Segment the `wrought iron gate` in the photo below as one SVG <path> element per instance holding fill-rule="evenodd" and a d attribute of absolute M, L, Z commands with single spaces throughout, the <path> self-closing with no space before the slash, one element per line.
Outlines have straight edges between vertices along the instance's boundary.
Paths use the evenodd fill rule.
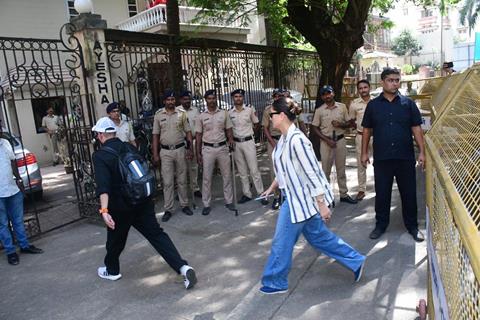
<path fill-rule="evenodd" d="M 84 63 L 81 45 L 78 39 L 73 36 L 73 25 L 67 24 L 61 28 L 59 40 L 43 39 L 0 38 L 0 115 L 5 129 L 13 136 L 11 141 L 21 153 L 16 156 L 20 171 L 24 171 L 27 178 L 26 186 L 31 195 L 25 205 L 25 220 L 30 237 L 72 222 L 89 213 L 96 204 L 93 186 L 93 173 L 91 169 L 91 157 L 92 149 L 90 129 L 95 117 L 91 107 L 91 100 L 84 76 Z M 34 191 L 41 192 L 41 187 L 37 186 L 39 179 L 36 167 L 38 158 L 46 158 L 51 146 L 41 125 L 45 109 L 51 106 L 60 118 L 60 128 L 53 134 L 63 152 L 66 171 L 73 171 L 73 187 L 69 184 L 62 187 L 72 189 L 71 200 L 57 205 L 63 206 L 63 212 L 58 208 L 57 212 L 50 206 L 44 206 L 41 200 L 41 194 L 37 197 L 33 196 Z M 80 216 L 75 208 L 79 208 Z"/>

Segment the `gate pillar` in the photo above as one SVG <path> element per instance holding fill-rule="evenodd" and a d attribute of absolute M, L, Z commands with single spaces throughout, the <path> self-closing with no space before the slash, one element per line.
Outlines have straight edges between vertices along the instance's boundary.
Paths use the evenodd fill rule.
<path fill-rule="evenodd" d="M 83 13 L 71 19 L 70 23 L 75 27 L 74 36 L 79 40 L 83 52 L 84 62 L 84 68 L 83 73 L 86 78 L 84 85 L 88 85 L 88 92 L 92 94 L 93 100 L 93 107 L 96 119 L 106 115 L 106 106 L 113 101 L 111 81 L 108 64 L 107 51 L 105 45 L 105 36 L 104 31 L 107 27 L 106 21 L 102 19 L 100 15 L 89 13 Z M 86 87 L 81 90 L 85 92 Z"/>

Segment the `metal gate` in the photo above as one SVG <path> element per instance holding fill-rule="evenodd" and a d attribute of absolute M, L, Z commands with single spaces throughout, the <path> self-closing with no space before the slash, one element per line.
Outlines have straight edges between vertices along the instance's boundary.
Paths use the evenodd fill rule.
<path fill-rule="evenodd" d="M 0 115 L 6 134 L 15 148 L 19 170 L 24 177 L 28 197 L 25 202 L 25 222 L 30 237 L 75 221 L 84 215 L 88 215 L 96 205 L 91 164 L 92 149 L 90 128 L 95 119 L 91 106 L 91 100 L 84 76 L 84 63 L 81 45 L 78 39 L 73 36 L 73 25 L 67 24 L 61 28 L 59 40 L 45 39 L 0 38 Z M 42 125 L 46 109 L 54 108 L 54 114 L 58 116 L 59 129 L 46 134 Z M 53 151 L 55 141 L 64 164 L 65 172 L 44 165 L 38 170 L 39 162 L 48 164 L 54 158 Z M 67 194 L 47 204 L 41 199 L 66 190 L 71 190 L 71 194 Z M 44 192 L 45 186 L 50 185 L 53 191 Z"/>
<path fill-rule="evenodd" d="M 109 29 L 105 31 L 106 46 L 113 99 L 126 107 L 130 112 L 137 138 L 141 137 L 139 145 L 145 156 L 150 157 L 150 139 L 155 111 L 163 106 L 162 96 L 165 90 L 173 87 L 174 80 L 172 75 L 175 71 L 170 62 L 172 51 L 180 54 L 182 87 L 192 92 L 192 105 L 201 111 L 205 109 L 203 95 L 206 90 L 214 88 L 217 92 L 219 107 L 227 110 L 234 105 L 229 93 L 235 89 L 242 88 L 246 90 L 246 103 L 252 104 L 256 109 L 260 119 L 266 106 L 271 103 L 271 93 L 274 88 L 286 88 L 297 91 L 301 96 L 303 106 L 308 111 L 313 110 L 315 100 L 303 99 L 308 96 L 305 91 L 315 91 L 320 68 L 320 62 L 317 54 L 313 52 L 269 47 L 209 39 L 181 39 L 166 35 L 130 32 Z"/>

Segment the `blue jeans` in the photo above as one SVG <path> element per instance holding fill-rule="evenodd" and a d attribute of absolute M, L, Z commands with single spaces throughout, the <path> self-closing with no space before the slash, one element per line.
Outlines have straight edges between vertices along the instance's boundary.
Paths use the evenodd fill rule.
<path fill-rule="evenodd" d="M 300 223 L 295 224 L 291 222 L 289 206 L 288 201 L 284 201 L 280 209 L 270 255 L 264 270 L 262 281 L 262 285 L 277 289 L 288 289 L 288 276 L 291 266 L 293 248 L 301 233 L 312 246 L 319 251 L 334 259 L 352 271 L 357 271 L 366 258 L 359 253 L 328 229 L 318 214 L 307 220 Z"/>
<path fill-rule="evenodd" d="M 23 202 L 24 198 L 23 193 L 19 191 L 18 193 L 9 197 L 0 197 L 0 240 L 4 248 L 7 255 L 16 252 L 16 248 L 13 242 L 12 235 L 8 226 L 9 221 L 11 222 L 17 241 L 21 248 L 25 248 L 29 247 L 29 242 L 28 242 L 24 226 L 23 217 Z"/>

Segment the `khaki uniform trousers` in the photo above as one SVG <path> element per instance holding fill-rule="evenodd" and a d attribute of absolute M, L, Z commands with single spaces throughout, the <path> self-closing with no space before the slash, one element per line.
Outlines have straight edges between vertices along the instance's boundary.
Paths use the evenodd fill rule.
<path fill-rule="evenodd" d="M 52 146 L 53 156 L 53 161 L 55 162 L 59 162 L 60 160 L 59 150 L 58 145 L 59 143 L 58 138 L 56 134 L 48 134 Z"/>
<path fill-rule="evenodd" d="M 227 204 L 233 203 L 233 189 L 231 171 L 231 162 L 227 145 L 216 148 L 207 146 L 202 146 L 203 172 L 202 195 L 202 200 L 204 207 L 210 207 L 211 197 L 212 199 L 211 191 L 212 177 L 215 166 L 215 162 L 218 161 L 218 165 L 220 169 L 223 181 L 223 190 L 225 202 Z"/>
<path fill-rule="evenodd" d="M 355 140 L 356 144 L 357 160 L 357 168 L 358 188 L 358 192 L 365 192 L 366 190 L 366 169 L 361 163 L 361 157 L 362 139 L 362 135 L 358 134 L 357 133 Z M 372 140 L 370 140 L 369 147 L 369 157 L 372 147 Z"/>
<path fill-rule="evenodd" d="M 320 147 L 321 158 L 322 168 L 329 182 L 330 180 L 331 170 L 334 163 L 336 168 L 338 186 L 341 197 L 346 197 L 348 191 L 346 181 L 345 164 L 346 166 L 346 144 L 345 137 L 337 141 L 336 148 L 330 148 L 327 143 L 322 140 Z M 332 154 L 335 153 L 335 156 Z"/>
<path fill-rule="evenodd" d="M 160 153 L 162 178 L 163 182 L 164 206 L 166 211 L 173 211 L 174 205 L 174 181 L 176 177 L 180 206 L 184 207 L 188 206 L 187 179 L 186 158 L 185 160 L 186 152 L 184 147 L 175 150 L 161 149 Z"/>
<path fill-rule="evenodd" d="M 188 168 L 187 167 L 188 175 L 188 179 L 192 189 L 189 191 L 199 191 L 200 189 L 198 183 L 198 166 L 196 157 L 195 154 L 192 160 L 187 160 L 187 164 Z M 196 150 L 195 141 L 194 141 L 192 150 Z"/>
<path fill-rule="evenodd" d="M 235 143 L 235 148 L 234 157 L 236 166 L 239 173 L 242 186 L 242 191 L 245 196 L 252 198 L 252 194 L 250 188 L 250 182 L 248 174 L 249 172 L 251 176 L 256 190 L 258 194 L 262 193 L 264 189 L 262 180 L 260 172 L 258 167 L 258 163 L 256 155 L 256 149 L 255 144 L 253 140 L 248 140 L 250 141 L 238 142 Z"/>

